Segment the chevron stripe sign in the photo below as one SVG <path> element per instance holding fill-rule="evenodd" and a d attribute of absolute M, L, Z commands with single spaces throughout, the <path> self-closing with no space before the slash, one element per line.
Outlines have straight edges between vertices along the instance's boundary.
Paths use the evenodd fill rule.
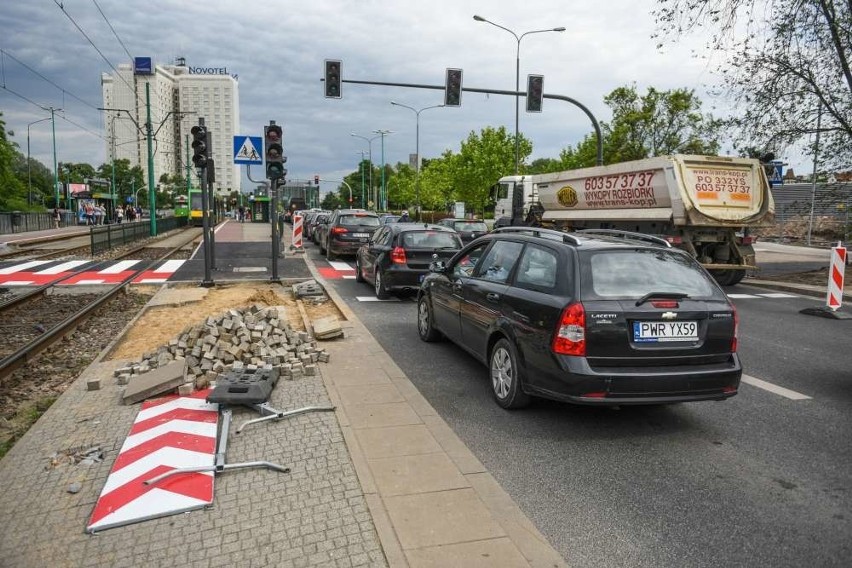
<path fill-rule="evenodd" d="M 144 402 L 118 455 L 95 507 L 86 530 L 91 533 L 102 530 L 200 508 L 213 503 L 214 472 L 190 473 L 171 476 L 154 485 L 145 485 L 144 481 L 170 470 L 183 467 L 214 466 L 218 423 L 218 405 L 205 402 L 210 388 L 187 397 L 171 396 Z"/>

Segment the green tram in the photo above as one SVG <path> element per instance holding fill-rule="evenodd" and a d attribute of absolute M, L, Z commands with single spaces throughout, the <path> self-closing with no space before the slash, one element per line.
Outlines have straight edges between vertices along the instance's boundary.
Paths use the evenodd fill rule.
<path fill-rule="evenodd" d="M 189 198 L 184 195 L 179 195 L 174 198 L 174 213 L 175 217 L 189 217 L 190 211 L 189 202 Z"/>

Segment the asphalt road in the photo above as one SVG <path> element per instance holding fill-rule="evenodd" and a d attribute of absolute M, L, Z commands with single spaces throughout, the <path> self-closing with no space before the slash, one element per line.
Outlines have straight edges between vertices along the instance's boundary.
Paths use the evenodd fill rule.
<path fill-rule="evenodd" d="M 682 404 L 658 408 L 597 409 L 538 400 L 523 411 L 503 411 L 492 401 L 485 368 L 451 343 L 424 344 L 416 332 L 416 306 L 411 298 L 388 302 L 363 301 L 373 296 L 370 286 L 342 278 L 329 281 L 419 389 L 572 566 L 846 566 L 852 556 L 852 402 L 852 320 L 838 321 L 802 315 L 798 310 L 821 303 L 812 298 L 760 296 L 771 292 L 743 285 L 729 288 L 741 318 L 740 352 L 747 374 L 770 385 L 742 384 L 739 396 L 724 402 Z M 321 267 L 330 267 L 310 244 L 307 251 Z M 795 393 L 809 397 L 795 401 Z"/>

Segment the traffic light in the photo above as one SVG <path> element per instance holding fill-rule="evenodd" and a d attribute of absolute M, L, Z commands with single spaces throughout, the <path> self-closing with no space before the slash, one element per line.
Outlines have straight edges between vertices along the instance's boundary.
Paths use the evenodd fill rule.
<path fill-rule="evenodd" d="M 446 72 L 445 91 L 444 105 L 458 107 L 461 105 L 462 82 L 462 69 L 447 68 Z"/>
<path fill-rule="evenodd" d="M 283 156 L 282 131 L 281 127 L 274 124 L 274 121 L 270 121 L 270 125 L 264 127 L 264 141 L 266 168 L 266 175 L 267 179 L 278 179 L 283 178 L 286 173 L 284 166 L 287 158 Z"/>
<path fill-rule="evenodd" d="M 527 89 L 526 108 L 526 112 L 542 112 L 543 94 L 543 75 L 528 75 Z"/>
<path fill-rule="evenodd" d="M 341 85 L 341 60 L 325 60 L 325 98 L 342 98 Z"/>
<path fill-rule="evenodd" d="M 320 176 L 319 175 L 315 175 L 314 178 L 314 183 L 315 185 L 319 185 L 320 180 Z"/>
<path fill-rule="evenodd" d="M 198 168 L 203 168 L 207 166 L 209 155 L 209 141 L 208 139 L 209 133 L 206 127 L 202 125 L 192 126 L 191 133 L 193 140 L 191 144 L 193 151 L 192 163 Z"/>

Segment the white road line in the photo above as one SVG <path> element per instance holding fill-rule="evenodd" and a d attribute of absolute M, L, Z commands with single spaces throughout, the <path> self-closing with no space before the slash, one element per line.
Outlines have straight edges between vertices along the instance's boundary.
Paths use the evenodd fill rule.
<path fill-rule="evenodd" d="M 357 277 L 354 275 L 342 275 L 341 279 L 349 279 L 353 280 Z"/>
<path fill-rule="evenodd" d="M 117 274 L 129 270 L 133 266 L 142 261 L 138 260 L 127 260 L 118 262 L 114 265 L 104 269 L 97 272 L 99 274 Z"/>
<path fill-rule="evenodd" d="M 741 294 L 731 293 L 733 294 L 728 294 L 726 295 L 730 298 L 738 299 L 751 298 L 757 298 L 760 296 L 749 294 Z"/>
<path fill-rule="evenodd" d="M 343 262 L 335 261 L 328 261 L 332 268 L 338 271 L 354 271 L 354 268 L 347 263 Z"/>
<path fill-rule="evenodd" d="M 180 259 L 178 260 L 169 260 L 153 272 L 157 273 L 173 273 L 185 263 L 185 260 Z"/>
<path fill-rule="evenodd" d="M 762 294 L 758 294 L 762 297 L 771 298 L 795 298 L 800 297 L 795 294 L 779 293 L 764 293 Z"/>
<path fill-rule="evenodd" d="M 741 378 L 742 382 L 746 383 L 792 400 L 810 400 L 812 397 L 779 386 L 745 374 L 743 374 Z"/>
<path fill-rule="evenodd" d="M 27 271 L 32 268 L 48 263 L 53 261 L 42 260 L 44 261 L 31 261 L 21 264 L 1 269 L 0 270 L 0 274 L 11 274 L 22 271 Z"/>
<path fill-rule="evenodd" d="M 53 275 L 68 271 L 80 266 L 85 265 L 91 261 L 85 260 L 76 260 L 74 261 L 69 261 L 46 269 L 41 271 L 36 272 L 36 274 L 43 275 Z"/>
<path fill-rule="evenodd" d="M 394 297 L 387 299 L 382 300 L 377 298 L 374 296 L 356 296 L 356 299 L 361 302 L 398 302 L 401 300 L 397 297 Z"/>

